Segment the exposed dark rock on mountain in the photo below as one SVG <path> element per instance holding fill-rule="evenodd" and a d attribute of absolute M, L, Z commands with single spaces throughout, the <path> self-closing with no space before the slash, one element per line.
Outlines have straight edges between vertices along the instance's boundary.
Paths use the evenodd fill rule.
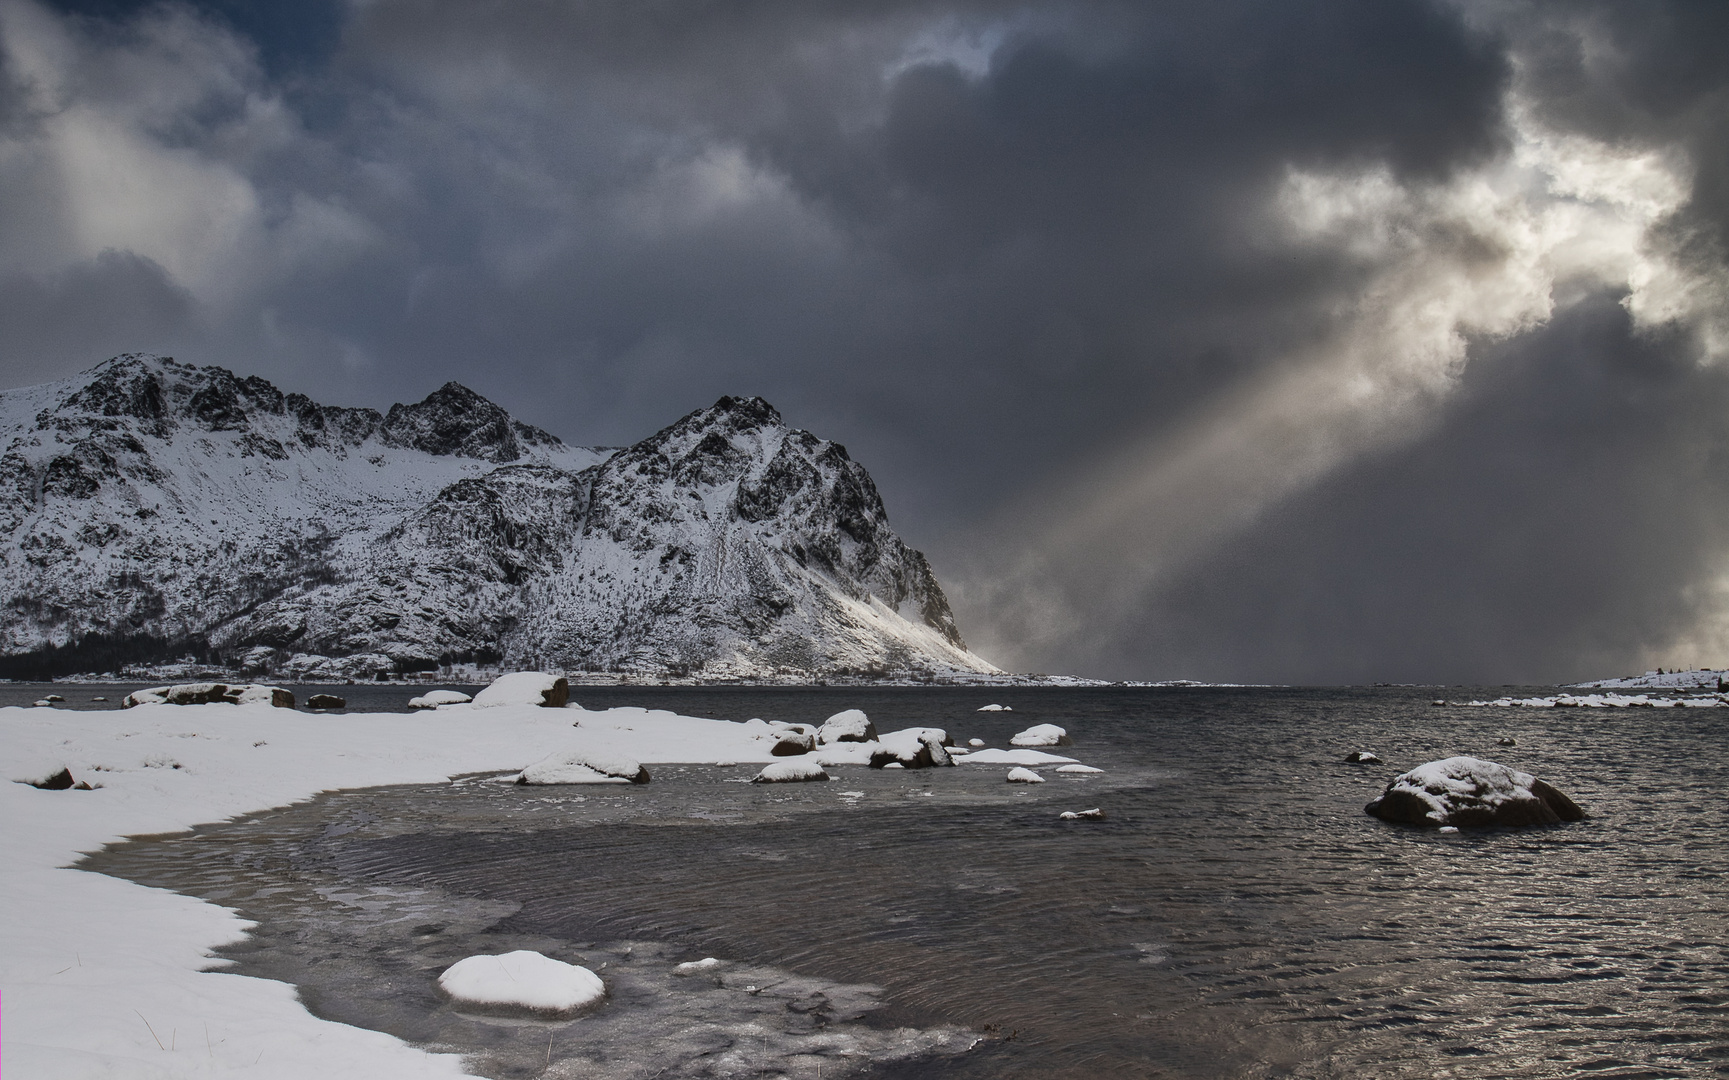
<path fill-rule="evenodd" d="M 725 398 L 633 446 L 616 451 L 568 446 L 454 382 L 389 412 L 325 406 L 250 376 L 127 354 L 70 381 L 0 393 L 0 676 L 37 676 L 190 660 L 260 675 L 364 678 L 455 663 L 695 677 L 956 674 L 995 671 L 967 651 L 928 563 L 893 534 L 871 477 L 838 445 L 793 429 L 761 398 Z"/>

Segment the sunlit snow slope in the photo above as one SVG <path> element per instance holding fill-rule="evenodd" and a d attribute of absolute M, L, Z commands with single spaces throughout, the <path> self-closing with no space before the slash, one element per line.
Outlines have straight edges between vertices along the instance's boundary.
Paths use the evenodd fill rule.
<path fill-rule="evenodd" d="M 389 413 L 322 406 L 260 380 L 153 356 L 124 355 L 72 380 L 0 394 L 0 587 L 5 599 L 0 674 L 35 675 L 106 671 L 191 657 L 235 668 L 304 678 L 359 677 L 459 663 L 696 676 L 953 675 L 997 670 L 967 651 L 928 563 L 893 534 L 870 476 L 837 445 L 790 428 L 763 400 L 726 398 L 619 452 L 567 446 L 455 383 Z"/>

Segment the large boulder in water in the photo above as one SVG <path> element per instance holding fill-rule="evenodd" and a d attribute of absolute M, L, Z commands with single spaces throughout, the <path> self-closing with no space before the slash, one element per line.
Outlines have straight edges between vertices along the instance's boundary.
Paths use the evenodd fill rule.
<path fill-rule="evenodd" d="M 818 731 L 819 744 L 828 745 L 843 742 L 856 742 L 865 743 L 877 741 L 879 732 L 863 710 L 849 709 L 831 716 Z"/>
<path fill-rule="evenodd" d="M 1569 797 L 1535 776 L 1492 762 L 1465 755 L 1427 763 L 1396 777 L 1380 796 L 1365 806 L 1366 812 L 1388 822 L 1429 827 L 1456 826 L 1530 826 L 1582 820 L 1586 814 Z"/>

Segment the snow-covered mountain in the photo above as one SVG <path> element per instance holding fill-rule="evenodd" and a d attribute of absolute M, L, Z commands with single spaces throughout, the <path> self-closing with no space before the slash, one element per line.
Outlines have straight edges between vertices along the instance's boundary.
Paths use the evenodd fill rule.
<path fill-rule="evenodd" d="M 361 678 L 461 664 L 698 677 L 958 676 L 998 672 L 966 649 L 928 562 L 893 534 L 871 477 L 838 445 L 788 427 L 764 400 L 726 398 L 623 450 L 571 447 L 455 383 L 387 412 L 321 405 L 260 380 L 153 356 L 121 355 L 72 380 L 0 394 L 0 577 L 6 602 L 0 626 L 0 675 L 111 671 L 184 659 L 287 678 Z"/>

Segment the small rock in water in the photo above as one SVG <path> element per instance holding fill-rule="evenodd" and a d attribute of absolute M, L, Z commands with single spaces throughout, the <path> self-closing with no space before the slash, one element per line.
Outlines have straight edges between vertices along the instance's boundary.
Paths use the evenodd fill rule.
<path fill-rule="evenodd" d="M 1079 812 L 1065 811 L 1058 816 L 1063 820 L 1104 820 L 1107 816 L 1099 807 Z"/>
<path fill-rule="evenodd" d="M 991 711 L 989 712 L 1014 711 L 1010 707 L 994 703 L 983 706 L 976 710 L 980 712 Z"/>
<path fill-rule="evenodd" d="M 1502 737 L 1497 740 L 1497 745 L 1504 747 L 1515 747 L 1518 745 L 1516 739 L 1512 737 Z"/>
<path fill-rule="evenodd" d="M 36 700 L 32 703 L 34 707 L 52 707 L 53 702 L 45 698 Z"/>
<path fill-rule="evenodd" d="M 61 695 L 53 694 L 48 694 L 43 700 L 50 702 L 62 702 L 65 700 Z"/>
<path fill-rule="evenodd" d="M 339 696 L 327 694 L 315 694 L 308 697 L 305 705 L 310 709 L 317 710 L 346 709 L 346 700 Z"/>
<path fill-rule="evenodd" d="M 1376 764 L 1381 764 L 1383 760 L 1371 751 L 1355 751 L 1346 755 L 1344 759 L 1345 763 Z"/>
<path fill-rule="evenodd" d="M 1055 771 L 1059 773 L 1074 775 L 1097 774 L 1105 771 L 1099 768 L 1077 763 L 1073 763 L 1059 766 Z"/>
<path fill-rule="evenodd" d="M 1380 796 L 1365 806 L 1366 813 L 1390 822 L 1423 826 L 1530 826 L 1582 820 L 1586 815 L 1569 797 L 1535 776 L 1492 762 L 1465 755 L 1427 763 L 1396 777 Z"/>
<path fill-rule="evenodd" d="M 94 702 L 105 702 L 109 699 L 105 696 L 93 696 L 90 700 Z"/>
<path fill-rule="evenodd" d="M 1023 767 L 1016 767 L 1008 772 L 1006 779 L 1011 783 L 1044 783 L 1046 779 L 1036 772 Z"/>
<path fill-rule="evenodd" d="M 830 777 L 820 764 L 813 760 L 804 759 L 775 762 L 765 766 L 751 782 L 760 784 L 820 781 L 827 781 Z"/>
<path fill-rule="evenodd" d="M 975 748 L 984 747 L 986 744 L 983 739 L 975 738 L 969 739 L 969 746 Z"/>

